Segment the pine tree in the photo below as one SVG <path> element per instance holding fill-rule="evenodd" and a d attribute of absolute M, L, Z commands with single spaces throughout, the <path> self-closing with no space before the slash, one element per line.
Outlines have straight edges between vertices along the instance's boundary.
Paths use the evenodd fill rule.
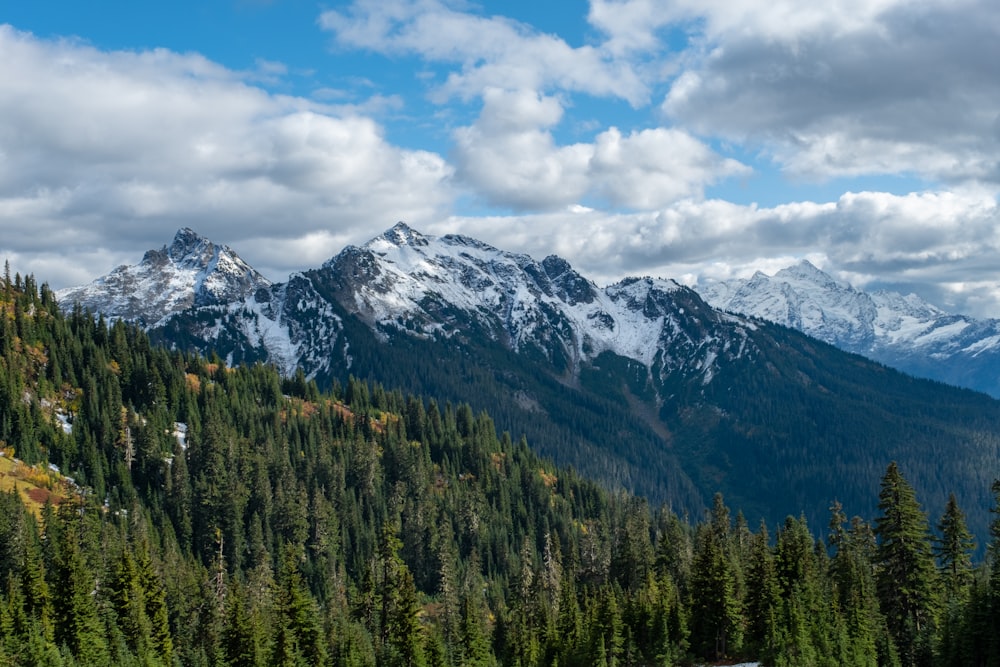
<path fill-rule="evenodd" d="M 735 578 L 732 565 L 725 547 L 710 527 L 701 525 L 696 536 L 696 551 L 692 568 L 690 591 L 691 627 L 692 648 L 699 655 L 707 659 L 716 660 L 727 656 L 739 642 L 739 624 L 740 619 L 739 604 L 735 594 Z"/>
<path fill-rule="evenodd" d="M 142 539 L 136 549 L 136 561 L 141 585 L 144 592 L 144 603 L 145 611 L 150 623 L 150 639 L 152 648 L 159 656 L 164 664 L 171 665 L 173 652 L 173 639 L 170 633 L 169 620 L 169 612 L 164 585 L 161 578 L 154 568 L 150 558 L 148 543 Z"/>
<path fill-rule="evenodd" d="M 851 664 L 866 667 L 873 667 L 877 664 L 880 629 L 883 625 L 878 607 L 873 566 L 875 539 L 870 526 L 858 517 L 853 518 L 849 529 L 844 527 L 846 517 L 839 502 L 835 502 L 831 510 L 830 535 L 828 543 L 835 551 L 829 565 L 829 576 L 833 591 L 833 598 L 845 620 L 849 645 L 848 650 Z"/>
<path fill-rule="evenodd" d="M 770 548 L 767 528 L 762 520 L 759 532 L 752 539 L 746 579 L 747 595 L 745 612 L 747 624 L 747 635 L 746 640 L 748 647 L 757 656 L 770 663 L 775 659 L 779 642 L 778 635 L 778 619 L 780 608 L 780 601 L 778 584 L 773 555 Z"/>
<path fill-rule="evenodd" d="M 228 597 L 227 604 L 228 608 L 225 626 L 223 632 L 223 646 L 227 664 L 233 667 L 258 667 L 264 664 L 264 655 L 261 645 L 261 633 L 255 618 L 253 610 L 248 610 L 244 601 L 245 591 L 242 587 L 235 587 Z"/>
<path fill-rule="evenodd" d="M 326 648 L 320 623 L 319 608 L 305 584 L 299 566 L 301 558 L 299 548 L 291 545 L 286 545 L 281 556 L 281 569 L 278 579 L 278 596 L 277 609 L 280 639 L 275 656 L 278 662 L 302 662 L 309 665 L 320 665 L 326 661 Z"/>
<path fill-rule="evenodd" d="M 988 547 L 989 563 L 989 575 L 988 586 L 980 607 L 982 622 L 977 633 L 981 647 L 980 652 L 984 655 L 986 663 L 991 667 L 1000 666 L 1000 477 L 991 484 L 994 503 L 990 510 L 994 517 L 990 524 L 990 542 Z"/>
<path fill-rule="evenodd" d="M 89 569 L 80 547 L 80 519 L 84 511 L 94 511 L 79 502 L 67 501 L 60 505 L 55 519 L 60 528 L 55 532 L 58 544 L 54 545 L 53 590 L 53 604 L 55 613 L 56 643 L 67 646 L 73 655 L 80 663 L 90 665 L 102 665 L 108 662 L 108 648 L 96 601 L 96 586 L 95 573 Z"/>
<path fill-rule="evenodd" d="M 946 594 L 949 600 L 961 601 L 968 597 L 968 589 L 973 579 L 972 556 L 975 546 L 973 536 L 966 526 L 965 515 L 959 507 L 954 493 L 951 493 L 945 511 L 938 525 L 940 536 L 936 541 L 934 552 L 937 558 Z"/>
<path fill-rule="evenodd" d="M 882 478 L 879 499 L 880 516 L 876 520 L 875 533 L 879 541 L 876 554 L 878 596 L 891 635 L 894 640 L 904 667 L 928 663 L 937 607 L 936 577 L 927 518 L 920 508 L 914 491 L 893 461 Z"/>
<path fill-rule="evenodd" d="M 144 655 L 150 642 L 151 626 L 145 607 L 145 592 L 140 577 L 139 569 L 129 548 L 125 546 L 118 558 L 111 582 L 111 597 L 117 617 L 117 622 L 124 635 L 129 650 L 136 655 Z"/>
<path fill-rule="evenodd" d="M 402 544 L 393 525 L 388 522 L 383 524 L 375 573 L 377 580 L 374 591 L 377 604 L 378 651 L 383 662 L 414 667 L 424 666 L 423 637 L 418 616 L 419 610 L 412 574 L 399 556 Z"/>

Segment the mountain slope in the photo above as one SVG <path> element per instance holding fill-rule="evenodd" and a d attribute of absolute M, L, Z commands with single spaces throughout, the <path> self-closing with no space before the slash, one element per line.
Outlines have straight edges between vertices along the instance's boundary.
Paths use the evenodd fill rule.
<path fill-rule="evenodd" d="M 325 385 L 347 382 L 350 375 L 490 412 L 503 430 L 526 435 L 535 449 L 613 487 L 624 487 L 697 514 L 718 489 L 750 518 L 774 522 L 803 509 L 810 520 L 824 523 L 831 500 L 840 499 L 850 512 L 872 512 L 870 492 L 889 461 L 896 458 L 934 513 L 954 489 L 964 507 L 982 507 L 1000 457 L 1000 407 L 985 396 L 907 377 L 786 328 L 722 312 L 708 305 L 696 292 L 668 280 L 630 278 L 600 289 L 556 256 L 541 260 L 505 252 L 464 236 L 425 237 L 401 223 L 361 247 L 349 247 L 321 266 L 228 302 L 195 303 L 146 325 L 152 338 L 169 345 L 215 352 L 232 362 L 270 361 L 289 376 L 298 369 Z M 970 523 L 986 526 L 985 511 L 970 510 Z M 847 313 L 860 300 L 848 293 L 839 306 Z M 111 298 L 100 312 L 117 312 Z"/>
<path fill-rule="evenodd" d="M 867 293 L 837 282 L 806 260 L 768 276 L 759 272 L 749 279 L 707 284 L 695 288 L 708 303 L 723 310 L 760 318 L 796 329 L 847 351 L 860 354 L 911 374 L 981 391 L 1000 398 L 1000 319 L 981 320 L 947 313 L 915 296 L 886 291 Z"/>

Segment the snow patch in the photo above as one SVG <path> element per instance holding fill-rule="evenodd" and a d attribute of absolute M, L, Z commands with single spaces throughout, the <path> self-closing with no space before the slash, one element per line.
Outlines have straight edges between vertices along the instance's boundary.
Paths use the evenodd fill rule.
<path fill-rule="evenodd" d="M 182 450 L 187 450 L 187 436 L 188 428 L 187 423 L 175 422 L 172 434 L 176 439 Z"/>

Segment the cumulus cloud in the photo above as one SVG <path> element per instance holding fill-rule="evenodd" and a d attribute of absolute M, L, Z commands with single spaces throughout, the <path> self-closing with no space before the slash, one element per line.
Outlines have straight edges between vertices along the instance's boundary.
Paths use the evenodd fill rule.
<path fill-rule="evenodd" d="M 649 87 L 628 61 L 614 58 L 606 51 L 591 45 L 571 46 L 557 36 L 541 33 L 532 27 L 501 16 L 483 16 L 457 10 L 438 0 L 356 0 L 346 9 L 324 11 L 319 20 L 321 26 L 332 33 L 339 48 L 358 48 L 391 55 L 417 55 L 431 62 L 458 65 L 439 86 L 438 94 L 443 97 L 456 95 L 467 99 L 477 97 L 486 89 L 496 87 L 537 90 L 558 89 L 624 99 L 635 105 L 646 103 L 650 93 Z"/>
<path fill-rule="evenodd" d="M 679 279 L 688 283 L 750 276 L 756 269 L 772 273 L 804 257 L 860 287 L 912 290 L 955 311 L 991 317 L 1000 312 L 1000 279 L 982 279 L 981 269 L 1000 264 L 1000 211 L 993 196 L 931 192 L 901 196 L 874 192 L 846 193 L 838 201 L 826 203 L 798 202 L 767 208 L 739 205 L 719 200 L 683 200 L 657 211 L 614 214 L 578 206 L 548 213 L 497 218 L 453 217 L 429 228 L 440 233 L 457 229 L 506 249 L 534 253 L 541 247 L 565 257 L 581 272 L 603 285 L 627 275 L 649 275 Z"/>
<path fill-rule="evenodd" d="M 77 262 L 90 262 L 90 278 L 113 267 L 96 263 L 110 254 L 135 262 L 137 248 L 159 247 L 185 224 L 222 243 L 232 239 L 307 238 L 311 235 L 358 236 L 358 226 L 405 218 L 417 224 L 441 216 L 449 207 L 451 169 L 438 154 L 393 147 L 373 120 L 359 115 L 338 115 L 330 108 L 299 98 L 272 95 L 243 81 L 239 75 L 196 55 L 182 55 L 168 51 L 104 52 L 74 41 L 47 41 L 0 25 L 0 151 L 0 224 L 3 228 L 2 252 L 8 256 L 44 256 L 55 243 L 74 246 Z M 282 279 L 291 267 L 301 268 L 296 257 L 264 253 L 247 259 Z M 79 282 L 79 270 L 35 263 L 53 284 Z"/>
<path fill-rule="evenodd" d="M 49 41 L 0 26 L 0 254 L 58 284 L 79 284 L 166 241 L 183 224 L 233 246 L 273 279 L 318 263 L 348 243 L 361 242 L 401 218 L 433 234 L 463 231 L 503 247 L 536 255 L 560 253 L 601 283 L 638 272 L 693 281 L 773 271 L 804 257 L 856 285 L 908 286 L 941 305 L 982 315 L 1000 315 L 997 193 L 1000 187 L 1000 5 L 982 0 L 833 0 L 825 3 L 773 0 L 589 0 L 588 33 L 571 40 L 457 0 L 353 0 L 321 14 L 317 25 L 329 34 L 334 54 L 362 51 L 384 55 L 423 84 L 433 111 L 419 120 L 451 143 L 436 153 L 399 147 L 414 102 L 373 75 L 368 100 L 355 100 L 334 88 L 321 89 L 312 100 L 269 93 L 262 86 L 285 75 L 282 63 L 260 60 L 253 72 L 235 72 L 197 55 L 167 51 L 107 52 L 74 41 Z M 773 164 L 798 181 L 894 174 L 924 183 L 925 191 L 907 195 L 851 191 L 829 202 L 801 201 L 765 208 L 705 198 L 706 187 L 749 174 L 749 168 L 730 154 L 764 171 Z M 485 202 L 513 215 L 473 218 L 448 215 L 455 202 Z M 71 261 L 52 246 L 78 248 Z M 384 129 L 372 116 L 400 123 Z M 602 113 L 628 111 L 613 121 Z"/>
<path fill-rule="evenodd" d="M 702 132 L 760 146 L 790 173 L 815 179 L 870 174 L 914 174 L 940 184 L 973 181 L 1000 182 L 997 157 L 1000 146 L 996 109 L 1000 108 L 1000 78 L 993 63 L 1000 62 L 1000 7 L 984 0 L 911 2 L 844 0 L 830 3 L 770 2 L 685 2 L 674 4 L 674 11 L 692 17 L 701 15 L 699 48 L 688 50 L 684 71 L 674 80 L 661 108 L 675 121 Z"/>
<path fill-rule="evenodd" d="M 615 206 L 636 209 L 655 209 L 684 198 L 695 196 L 700 198 L 704 186 L 727 177 L 749 175 L 751 169 L 735 160 L 722 158 L 702 142 L 683 131 L 671 128 L 658 128 L 636 131 L 624 137 L 615 127 L 597 136 L 591 171 L 597 189 L 604 192 Z"/>
<path fill-rule="evenodd" d="M 484 105 L 481 115 L 474 125 L 456 130 L 454 155 L 457 176 L 492 203 L 519 209 L 550 208 L 577 201 L 586 194 L 589 185 L 587 175 L 588 164 L 593 153 L 592 147 L 585 145 L 557 146 L 549 130 L 562 117 L 562 108 L 556 99 L 539 95 L 531 91 L 507 91 L 491 88 L 484 91 Z"/>
<path fill-rule="evenodd" d="M 734 160 L 722 158 L 701 141 L 678 129 L 656 128 L 633 132 L 626 136 L 613 127 L 597 135 L 594 142 L 558 146 L 550 130 L 561 120 L 563 109 L 557 98 L 542 96 L 533 91 L 508 91 L 492 88 L 484 91 L 482 112 L 474 125 L 456 130 L 454 151 L 456 176 L 493 204 L 518 209 L 550 209 L 571 205 L 591 196 L 603 198 L 611 206 L 628 209 L 657 208 L 687 197 L 700 198 L 705 186 L 726 177 L 749 174 L 749 168 Z"/>

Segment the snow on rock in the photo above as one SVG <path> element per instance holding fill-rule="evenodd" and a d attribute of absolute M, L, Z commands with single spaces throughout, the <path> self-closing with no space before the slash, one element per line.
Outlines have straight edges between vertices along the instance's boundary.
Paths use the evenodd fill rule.
<path fill-rule="evenodd" d="M 73 427 L 72 422 L 69 416 L 62 412 L 56 412 L 56 417 L 61 427 L 62 431 L 66 434 L 70 435 L 73 431 Z"/>
<path fill-rule="evenodd" d="M 360 247 L 350 246 L 315 270 L 291 275 L 285 284 L 271 284 L 227 247 L 214 244 L 187 229 L 179 230 L 171 246 L 147 252 L 139 265 L 122 267 L 89 285 L 58 293 L 64 309 L 77 302 L 108 317 L 129 319 L 147 328 L 183 332 L 186 340 L 199 340 L 231 361 L 267 360 L 288 376 L 301 367 L 309 377 L 332 372 L 333 365 L 352 363 L 340 313 L 346 308 L 382 337 L 398 332 L 421 337 L 488 336 L 516 351 L 539 353 L 561 371 L 574 372 L 606 351 L 639 362 L 652 372 L 655 364 L 663 374 L 686 367 L 710 383 L 719 360 L 743 353 L 753 324 L 739 317 L 723 315 L 707 306 L 693 291 L 670 280 L 632 277 L 602 289 L 575 271 L 567 261 L 552 254 L 539 262 L 528 255 L 504 251 L 462 235 L 428 236 L 400 223 Z M 722 325 L 733 337 L 715 339 L 705 332 Z"/>
<path fill-rule="evenodd" d="M 187 450 L 187 436 L 188 428 L 186 423 L 175 422 L 172 434 L 176 439 L 182 450 Z"/>
<path fill-rule="evenodd" d="M 760 318 L 790 327 L 851 352 L 859 353 L 910 372 L 1000 395 L 1000 320 L 978 320 L 962 315 L 949 314 L 915 295 L 886 291 L 866 293 L 838 281 L 804 260 L 771 276 L 758 272 L 752 278 L 699 285 L 696 289 L 709 304 L 722 310 Z M 989 365 L 982 364 L 985 357 L 993 359 Z"/>
<path fill-rule="evenodd" d="M 351 279 L 351 308 L 373 327 L 393 328 L 419 336 L 453 335 L 470 321 L 517 350 L 532 347 L 566 359 L 573 365 L 607 351 L 652 366 L 665 331 L 685 315 L 682 307 L 675 311 L 673 295 L 686 289 L 673 281 L 647 278 L 626 280 L 602 289 L 576 272 L 565 260 L 552 255 L 539 262 L 526 255 L 502 251 L 479 241 L 461 235 L 425 236 L 401 223 L 359 248 L 349 248 L 327 263 L 324 269 Z M 713 356 L 704 364 L 708 379 Z"/>
<path fill-rule="evenodd" d="M 66 310 L 78 302 L 83 308 L 102 313 L 107 318 L 134 321 L 145 327 L 153 327 L 173 314 L 194 306 L 228 303 L 245 297 L 260 288 L 269 286 L 270 282 L 226 246 L 214 244 L 187 228 L 178 231 L 170 246 L 148 251 L 138 265 L 123 265 L 88 285 L 56 291 L 56 298 Z"/>

